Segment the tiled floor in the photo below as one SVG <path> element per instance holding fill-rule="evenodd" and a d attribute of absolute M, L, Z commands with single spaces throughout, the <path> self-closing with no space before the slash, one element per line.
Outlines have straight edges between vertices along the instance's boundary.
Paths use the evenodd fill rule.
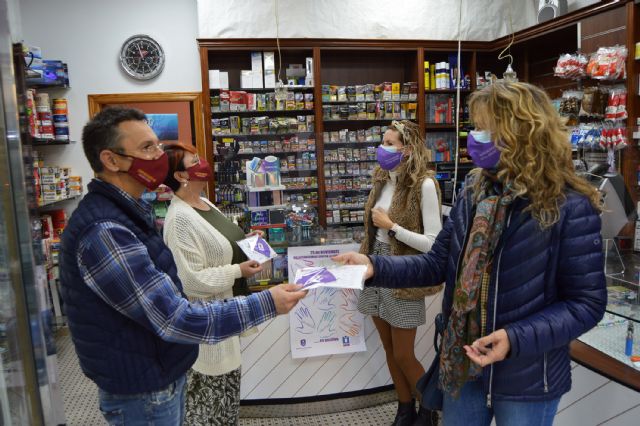
<path fill-rule="evenodd" d="M 93 426 L 106 425 L 98 409 L 97 392 L 96 386 L 82 374 L 70 337 L 62 332 L 57 339 L 58 357 L 60 377 L 68 426 Z M 248 418 L 244 417 L 240 419 L 239 426 L 259 426 L 304 425 L 323 426 L 327 425 L 364 426 L 379 426 L 391 424 L 396 408 L 396 402 L 386 402 L 372 407 L 330 414 L 294 417 Z M 243 407 L 241 407 L 241 416 L 255 412 L 255 407 L 246 407 L 243 414 Z M 383 396 L 376 396 L 381 400 L 386 400 L 390 398 Z"/>

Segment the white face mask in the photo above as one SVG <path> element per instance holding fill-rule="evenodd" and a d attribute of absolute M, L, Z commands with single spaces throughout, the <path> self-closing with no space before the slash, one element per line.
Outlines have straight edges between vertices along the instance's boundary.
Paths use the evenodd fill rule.
<path fill-rule="evenodd" d="M 489 131 L 483 130 L 473 130 L 469 132 L 473 135 L 473 138 L 479 143 L 487 143 L 491 142 L 491 134 Z"/>
<path fill-rule="evenodd" d="M 390 153 L 394 153 L 398 152 L 398 150 L 395 146 L 389 145 L 385 145 L 381 144 L 380 147 Z"/>

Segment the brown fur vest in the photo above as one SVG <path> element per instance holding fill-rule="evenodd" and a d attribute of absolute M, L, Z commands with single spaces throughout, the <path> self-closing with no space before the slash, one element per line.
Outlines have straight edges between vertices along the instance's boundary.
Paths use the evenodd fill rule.
<path fill-rule="evenodd" d="M 396 185 L 388 215 L 393 222 L 410 231 L 422 234 L 424 230 L 421 211 L 422 183 L 417 184 L 412 187 L 406 184 L 405 177 L 400 172 Z M 372 252 L 377 230 L 373 223 L 371 212 L 381 193 L 384 186 L 390 179 L 389 172 L 376 167 L 373 177 L 373 187 L 369 195 L 365 208 L 365 225 L 364 236 L 359 253 L 368 254 Z M 426 287 L 416 287 L 400 289 L 394 289 L 394 296 L 401 299 L 418 300 L 437 293 L 442 289 L 442 285 Z M 422 253 L 400 241 L 394 237 L 390 237 L 390 246 L 392 255 L 407 255 Z M 434 180 L 439 200 L 440 196 L 438 183 Z M 431 176 L 426 179 L 433 179 Z"/>

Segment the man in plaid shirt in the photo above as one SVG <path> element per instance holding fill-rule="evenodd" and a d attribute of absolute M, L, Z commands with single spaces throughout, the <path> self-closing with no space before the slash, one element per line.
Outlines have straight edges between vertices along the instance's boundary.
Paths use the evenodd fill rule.
<path fill-rule="evenodd" d="M 140 199 L 144 189 L 154 190 L 164 179 L 168 169 L 167 159 L 154 133 L 147 124 L 143 113 L 135 109 L 109 108 L 99 113 L 83 129 L 83 149 L 97 177 L 88 186 L 89 191 L 72 215 L 62 237 L 61 264 L 62 293 L 71 333 L 83 372 L 98 385 L 101 411 L 110 424 L 133 424 L 180 425 L 183 419 L 185 374 L 197 357 L 198 343 L 213 344 L 291 310 L 306 293 L 293 284 L 278 286 L 250 296 L 205 303 L 191 303 L 185 298 L 172 256 L 155 227 L 150 205 Z"/>

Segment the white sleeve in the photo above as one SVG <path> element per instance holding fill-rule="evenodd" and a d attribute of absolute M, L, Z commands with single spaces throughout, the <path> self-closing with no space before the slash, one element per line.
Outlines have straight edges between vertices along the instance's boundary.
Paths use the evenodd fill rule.
<path fill-rule="evenodd" d="M 434 180 L 430 178 L 426 178 L 423 182 L 421 189 L 422 194 L 421 209 L 424 230 L 424 234 L 409 231 L 396 223 L 391 229 L 396 232 L 395 238 L 407 245 L 415 249 L 425 253 L 429 251 L 442 227 L 441 216 L 438 197 Z"/>

